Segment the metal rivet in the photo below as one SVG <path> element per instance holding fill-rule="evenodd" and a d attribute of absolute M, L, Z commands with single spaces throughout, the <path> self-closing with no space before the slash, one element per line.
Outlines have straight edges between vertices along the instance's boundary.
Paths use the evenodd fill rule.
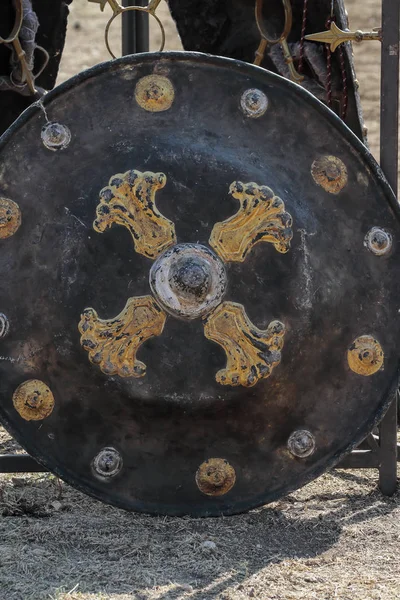
<path fill-rule="evenodd" d="M 54 406 L 54 397 L 48 386 L 43 382 L 39 380 L 27 380 L 16 389 L 13 395 L 13 403 L 15 408 L 22 418 L 28 421 L 33 420 L 41 420 L 49 416 L 53 410 Z"/>
<path fill-rule="evenodd" d="M 383 256 L 389 253 L 392 247 L 392 237 L 390 233 L 378 227 L 373 227 L 367 234 L 365 237 L 364 244 L 374 255 L 379 256 Z"/>
<path fill-rule="evenodd" d="M 175 93 L 174 88 L 170 80 L 166 77 L 154 74 L 141 78 L 138 82 L 135 89 L 135 99 L 139 106 L 149 112 L 162 112 L 168 110 L 171 106 L 174 100 Z"/>
<path fill-rule="evenodd" d="M 113 477 L 118 474 L 121 470 L 123 465 L 123 461 L 121 455 L 117 450 L 112 447 L 106 447 L 100 451 L 93 461 L 92 466 L 96 474 L 105 477 Z"/>
<path fill-rule="evenodd" d="M 0 338 L 4 338 L 9 332 L 10 326 L 8 318 L 2 313 L 0 313 Z"/>
<path fill-rule="evenodd" d="M 0 197 L 0 239 L 5 239 L 10 237 L 15 234 L 20 226 L 21 222 L 21 212 L 18 205 L 13 201 L 7 198 Z"/>
<path fill-rule="evenodd" d="M 319 158 L 314 161 L 311 168 L 311 173 L 314 181 L 326 191 L 332 194 L 337 194 L 347 185 L 348 179 L 347 169 L 344 163 L 338 158 L 334 156 L 327 155 Z"/>
<path fill-rule="evenodd" d="M 365 376 L 370 376 L 374 374 L 383 367 L 384 359 L 384 355 L 383 350 L 379 342 L 370 335 L 363 335 L 355 340 L 348 350 L 347 356 L 350 369 L 357 374 Z"/>
<path fill-rule="evenodd" d="M 222 496 L 229 492 L 235 484 L 236 478 L 235 470 L 226 460 L 218 458 L 212 458 L 202 463 L 197 471 L 195 479 L 199 490 L 206 495 L 211 496 Z"/>
<path fill-rule="evenodd" d="M 266 95 L 260 90 L 256 89 L 249 89 L 244 92 L 241 97 L 240 104 L 242 110 L 245 115 L 252 118 L 258 118 L 262 116 L 266 111 L 268 107 L 268 99 Z"/>
<path fill-rule="evenodd" d="M 313 435 L 307 430 L 295 430 L 290 436 L 287 443 L 287 446 L 291 454 L 299 458 L 305 458 L 313 454 L 315 450 L 316 446 L 315 439 Z"/>
<path fill-rule="evenodd" d="M 61 124 L 56 122 L 48 122 L 42 129 L 41 134 L 41 138 L 44 145 L 47 149 L 54 151 L 62 150 L 66 148 L 69 144 L 71 140 L 71 133 L 67 126 Z"/>

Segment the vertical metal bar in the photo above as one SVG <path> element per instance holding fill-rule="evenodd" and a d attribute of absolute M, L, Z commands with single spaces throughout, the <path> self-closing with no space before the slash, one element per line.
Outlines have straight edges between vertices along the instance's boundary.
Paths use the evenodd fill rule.
<path fill-rule="evenodd" d="M 147 13 L 136 11 L 128 11 L 122 15 L 122 54 L 125 55 L 141 52 L 145 52 L 149 50 L 149 17 Z M 123 0 L 122 3 L 124 7 L 133 6 L 147 6 L 147 0 Z"/>
<path fill-rule="evenodd" d="M 123 56 L 136 53 L 136 31 L 137 11 L 126 11 L 122 16 L 122 54 Z M 124 7 L 133 6 L 135 5 L 135 0 L 123 0 L 122 4 Z"/>
<path fill-rule="evenodd" d="M 149 14 L 142 12 L 137 12 L 136 35 L 136 52 L 149 52 Z M 138 6 L 147 6 L 147 0 L 138 0 L 137 3 Z"/>
<path fill-rule="evenodd" d="M 381 89 L 380 153 L 381 166 L 395 194 L 398 194 L 398 150 L 399 136 L 398 132 L 399 120 L 399 80 L 400 0 L 382 0 L 382 39 Z M 397 477 L 397 394 L 380 425 L 380 462 L 379 483 L 382 493 L 390 496 L 396 491 Z"/>

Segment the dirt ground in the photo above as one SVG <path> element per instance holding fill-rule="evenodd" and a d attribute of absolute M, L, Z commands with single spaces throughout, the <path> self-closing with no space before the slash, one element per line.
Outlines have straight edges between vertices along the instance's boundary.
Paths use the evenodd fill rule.
<path fill-rule="evenodd" d="M 128 513 L 106 506 L 79 493 L 50 475 L 0 476 L 0 600 L 212 600 L 243 600 L 249 598 L 264 600 L 397 600 L 400 596 L 400 569 L 398 557 L 400 538 L 400 491 L 392 498 L 385 498 L 377 490 L 377 473 L 372 471 L 334 471 L 276 503 L 240 516 L 216 519 L 157 518 Z M 96 5 L 83 0 L 74 0 L 66 50 L 62 60 L 60 81 L 89 66 L 108 58 L 101 39 L 105 16 Z M 356 49 L 356 62 L 365 116 L 373 152 L 377 154 L 379 125 L 379 44 L 370 43 Z M 352 0 L 347 3 L 352 23 L 359 29 L 379 25 L 380 8 L 377 0 Z M 180 45 L 173 24 L 167 21 L 167 49 L 179 49 Z M 15 449 L 15 443 L 0 429 L 0 453 Z M 118 28 L 114 28 L 113 39 L 118 49 Z M 167 6 L 163 4 L 161 13 L 167 17 Z M 156 49 L 158 42 L 155 35 L 151 45 Z"/>

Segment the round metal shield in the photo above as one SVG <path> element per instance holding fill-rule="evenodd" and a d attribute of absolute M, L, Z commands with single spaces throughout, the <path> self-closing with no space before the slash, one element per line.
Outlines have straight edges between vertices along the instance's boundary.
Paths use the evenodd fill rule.
<path fill-rule="evenodd" d="M 236 61 L 188 53 L 131 56 L 99 66 L 72 79 L 25 112 L 2 139 L 0 193 L 0 357 L 1 420 L 29 452 L 72 485 L 107 502 L 129 509 L 152 513 L 204 515 L 232 514 L 268 502 L 316 477 L 366 435 L 386 407 L 397 381 L 400 293 L 398 205 L 370 153 L 331 112 L 300 87 L 259 68 Z"/>

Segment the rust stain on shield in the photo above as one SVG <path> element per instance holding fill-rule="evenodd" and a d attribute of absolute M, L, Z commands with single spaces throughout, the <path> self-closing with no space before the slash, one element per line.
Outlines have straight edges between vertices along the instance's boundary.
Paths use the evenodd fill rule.
<path fill-rule="evenodd" d="M 329 193 L 338 195 L 348 183 L 348 174 L 346 166 L 339 158 L 327 154 L 326 156 L 322 156 L 314 161 L 311 168 L 311 174 L 316 184 L 320 186 Z"/>
<path fill-rule="evenodd" d="M 279 321 L 272 321 L 266 330 L 261 330 L 254 326 L 246 315 L 244 307 L 240 304 L 229 302 L 224 302 L 217 307 L 207 319 L 204 328 L 205 336 L 222 346 L 227 356 L 227 366 L 216 374 L 216 381 L 223 385 L 241 386 L 249 387 L 254 386 L 260 379 L 268 377 L 275 366 L 279 364 L 281 359 L 281 351 L 284 341 L 285 326 Z"/>
<path fill-rule="evenodd" d="M 135 93 L 135 99 L 139 106 L 145 110 L 151 112 L 162 112 L 168 110 L 172 105 L 175 95 L 174 88 L 170 80 L 164 76 L 154 74 L 143 77 L 139 80 L 136 86 Z"/>
<path fill-rule="evenodd" d="M 92 308 L 84 309 L 78 328 L 81 335 L 81 344 L 88 353 L 90 361 L 94 364 L 98 365 L 103 372 L 108 375 L 118 375 L 122 377 L 143 377 L 146 372 L 146 365 L 136 358 L 137 351 L 142 344 L 151 337 L 160 335 L 163 330 L 166 318 L 165 314 L 158 306 L 151 296 L 143 296 L 129 299 L 121 313 L 114 318 L 104 320 L 99 318 L 97 312 Z"/>
<path fill-rule="evenodd" d="M 276 250 L 281 253 L 285 253 L 289 250 L 291 240 L 293 236 L 292 228 L 292 217 L 285 209 L 284 203 L 268 186 L 260 186 L 253 182 L 247 183 L 236 181 L 231 184 L 229 191 L 232 196 L 240 202 L 240 208 L 234 216 L 220 223 L 216 223 L 212 231 L 209 242 L 211 246 L 225 262 L 243 262 L 254 245 L 261 242 L 267 242 L 272 243 Z"/>
<path fill-rule="evenodd" d="M 15 234 L 20 226 L 21 222 L 21 212 L 19 208 L 18 204 L 11 200 L 0 196 L 0 239 L 8 238 Z"/>
<path fill-rule="evenodd" d="M 376 373 L 383 367 L 384 361 L 384 352 L 379 342 L 370 335 L 363 335 L 355 340 L 348 350 L 347 356 L 350 369 L 357 374 L 365 376 L 370 376 Z"/>
<path fill-rule="evenodd" d="M 13 395 L 13 403 L 16 410 L 23 419 L 28 421 L 33 420 L 42 420 L 49 416 L 53 410 L 55 401 L 52 393 L 50 389 L 43 381 L 37 380 L 27 380 L 16 389 Z"/>
<path fill-rule="evenodd" d="M 195 479 L 199 490 L 204 494 L 210 496 L 222 496 L 229 492 L 233 487 L 236 481 L 236 474 L 234 468 L 230 465 L 228 461 L 220 458 L 212 458 L 202 463 L 197 471 Z"/>
<path fill-rule="evenodd" d="M 100 203 L 97 208 L 97 217 L 93 224 L 94 229 L 101 234 L 114 224 L 125 226 L 131 233 L 136 252 L 152 259 L 156 257 L 176 242 L 176 237 L 174 224 L 160 213 L 155 204 L 155 197 L 156 191 L 164 187 L 167 179 L 165 174 L 161 173 L 145 172 L 131 170 L 121 174 L 116 174 L 109 180 L 109 185 L 100 191 Z"/>

